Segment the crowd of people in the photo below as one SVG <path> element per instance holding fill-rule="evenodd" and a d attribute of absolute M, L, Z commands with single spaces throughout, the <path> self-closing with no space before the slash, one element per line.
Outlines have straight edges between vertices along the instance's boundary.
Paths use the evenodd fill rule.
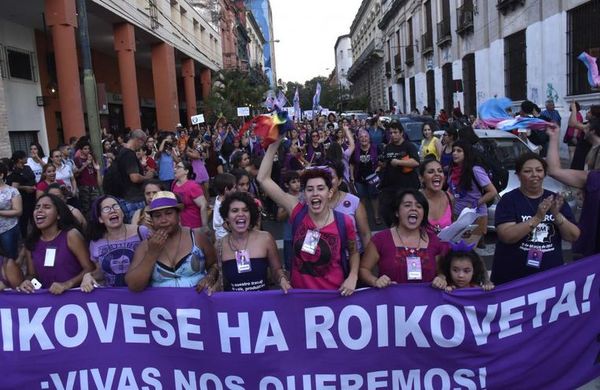
<path fill-rule="evenodd" d="M 421 145 L 415 145 L 407 136 L 400 121 L 384 123 L 378 119 L 336 118 L 335 114 L 300 123 L 267 147 L 251 127 L 245 134 L 221 118 L 214 126 L 203 125 L 152 134 L 137 129 L 116 135 L 104 133 L 102 156 L 93 156 L 88 137 L 81 137 L 50 151 L 48 160 L 40 144 L 32 143 L 29 152 L 15 151 L 11 159 L 0 162 L 0 246 L 3 256 L 1 285 L 30 293 L 42 287 L 57 295 L 76 286 L 89 293 L 99 286 L 125 287 L 138 292 L 149 286 L 192 287 L 200 291 L 255 291 L 273 288 L 338 290 L 344 297 L 352 294 L 360 285 L 381 288 L 398 283 L 427 283 L 444 290 L 478 286 L 485 289 L 564 264 L 561 241 L 572 241 L 583 256 L 599 252 L 600 122 L 592 108 L 588 123 L 582 123 L 574 103 L 567 133 L 569 146 L 588 144 L 585 170 L 562 169 L 558 155 L 560 119 L 550 117 L 542 154 L 528 153 L 518 159 L 515 170 L 521 186 L 503 195 L 496 207 L 497 242 L 491 277 L 474 248 L 487 231 L 487 207 L 499 194 L 483 164 L 472 117 L 438 122 L 444 133 L 441 140 L 435 136 L 430 121 L 423 124 Z M 561 195 L 546 190 L 543 185 L 547 174 L 585 192 L 584 212 L 578 228 L 572 211 Z M 466 208 L 473 208 L 477 215 L 476 226 L 458 242 L 442 242 L 437 235 Z M 265 219 L 283 222 L 284 255 L 281 259 L 273 235 L 261 229 Z M 370 226 L 382 227 L 373 235 Z"/>

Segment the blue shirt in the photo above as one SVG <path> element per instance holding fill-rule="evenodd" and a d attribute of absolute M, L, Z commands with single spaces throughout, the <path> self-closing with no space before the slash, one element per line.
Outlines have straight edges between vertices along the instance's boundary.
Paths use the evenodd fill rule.
<path fill-rule="evenodd" d="M 172 156 L 165 152 L 161 152 L 158 162 L 159 176 L 159 180 L 164 181 L 170 180 L 174 180 L 175 176 L 174 175 L 174 161 Z"/>

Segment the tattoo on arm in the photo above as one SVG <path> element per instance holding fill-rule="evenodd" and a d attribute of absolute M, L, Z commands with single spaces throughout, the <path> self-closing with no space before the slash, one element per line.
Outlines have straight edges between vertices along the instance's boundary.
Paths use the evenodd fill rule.
<path fill-rule="evenodd" d="M 356 241 L 354 240 L 348 240 L 347 246 L 348 246 L 349 255 L 356 253 Z"/>

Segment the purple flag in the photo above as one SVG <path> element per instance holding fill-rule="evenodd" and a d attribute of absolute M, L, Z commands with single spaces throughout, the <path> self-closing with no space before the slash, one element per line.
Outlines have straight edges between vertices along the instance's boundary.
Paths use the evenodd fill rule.
<path fill-rule="evenodd" d="M 521 117 L 513 118 L 506 110 L 512 106 L 512 101 L 506 97 L 489 99 L 481 104 L 478 111 L 479 120 L 489 127 L 507 131 L 526 128 L 539 130 L 544 129 L 551 123 L 538 118 Z"/>
<path fill-rule="evenodd" d="M 588 82 L 592 88 L 600 88 L 600 76 L 598 68 L 597 59 L 585 52 L 582 52 L 577 58 L 587 67 L 588 73 L 587 71 Z"/>
<path fill-rule="evenodd" d="M 313 111 L 318 111 L 320 108 L 319 104 L 320 102 L 321 86 L 319 82 L 317 82 L 315 93 L 313 97 Z"/>
<path fill-rule="evenodd" d="M 296 86 L 296 88 L 293 99 L 294 112 L 294 116 L 296 120 L 300 120 L 301 118 L 301 114 L 300 101 L 298 88 Z"/>
<path fill-rule="evenodd" d="M 209 297 L 190 288 L 152 288 L 140 293 L 131 293 L 126 289 L 100 288 L 89 294 L 72 290 L 57 297 L 43 290 L 30 294 L 2 291 L 0 303 L 0 389 L 162 388 L 167 389 L 375 389 L 574 389 L 600 375 L 600 278 L 596 276 L 600 254 L 500 286 L 489 292 L 473 288 L 446 293 L 424 284 L 408 284 L 358 291 L 352 297 L 342 297 L 335 291 L 292 290 L 287 295 L 280 291 L 245 293 L 217 293 Z"/>

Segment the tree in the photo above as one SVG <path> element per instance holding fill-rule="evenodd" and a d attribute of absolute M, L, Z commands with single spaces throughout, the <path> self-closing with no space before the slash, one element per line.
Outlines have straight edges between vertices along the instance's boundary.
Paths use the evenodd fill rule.
<path fill-rule="evenodd" d="M 261 106 L 265 94 L 269 87 L 268 80 L 262 71 L 258 68 L 251 68 L 247 73 L 236 69 L 219 71 L 216 75 L 211 94 L 207 100 L 208 114 L 209 121 L 213 122 L 221 115 L 231 120 L 237 117 L 237 107 L 249 107 L 257 109 Z"/>

